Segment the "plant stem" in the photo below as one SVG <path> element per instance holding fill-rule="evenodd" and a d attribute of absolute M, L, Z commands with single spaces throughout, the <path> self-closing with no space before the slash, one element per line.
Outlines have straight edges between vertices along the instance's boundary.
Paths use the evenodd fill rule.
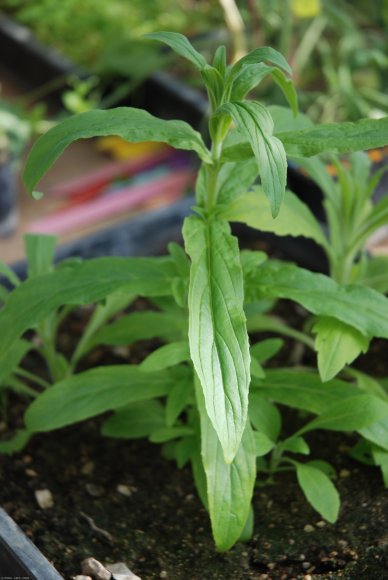
<path fill-rule="evenodd" d="M 31 372 L 27 371 L 27 370 L 20 367 L 18 367 L 14 372 L 18 375 L 27 379 L 41 386 L 46 389 L 47 388 L 51 386 L 49 382 L 45 380 Z"/>
<path fill-rule="evenodd" d="M 232 61 L 235 62 L 247 54 L 247 47 L 245 33 L 245 26 L 239 10 L 236 4 L 235 0 L 219 0 L 219 1 L 224 12 L 224 18 L 232 39 L 233 47 L 233 56 Z"/>

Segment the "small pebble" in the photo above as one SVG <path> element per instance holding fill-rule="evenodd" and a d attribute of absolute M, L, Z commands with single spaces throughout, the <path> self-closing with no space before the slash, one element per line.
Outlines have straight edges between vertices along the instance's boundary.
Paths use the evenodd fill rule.
<path fill-rule="evenodd" d="M 132 495 L 132 491 L 131 491 L 130 487 L 124 484 L 118 484 L 116 489 L 118 490 L 116 491 L 122 495 L 129 497 Z"/>
<path fill-rule="evenodd" d="M 81 565 L 83 574 L 92 576 L 96 580 L 111 580 L 111 573 L 99 562 L 95 558 L 90 557 L 82 561 Z"/>
<path fill-rule="evenodd" d="M 346 478 L 350 476 L 351 474 L 351 472 L 349 470 L 345 469 L 341 469 L 339 473 L 339 477 L 342 478 Z"/>
<path fill-rule="evenodd" d="M 304 529 L 305 532 L 310 533 L 315 531 L 315 530 L 314 526 L 310 525 L 311 524 L 306 524 L 303 529 Z"/>
<path fill-rule="evenodd" d="M 26 475 L 29 477 L 37 477 L 38 474 L 37 473 L 35 470 L 28 468 L 25 471 Z"/>
<path fill-rule="evenodd" d="M 121 562 L 115 563 L 106 565 L 106 569 L 112 574 L 112 580 L 142 580 L 130 570 L 125 563 Z"/>
<path fill-rule="evenodd" d="M 47 509 L 53 507 L 54 503 L 54 499 L 50 490 L 46 489 L 42 489 L 40 490 L 35 490 L 35 497 L 38 504 L 42 509 Z"/>
<path fill-rule="evenodd" d="M 5 422 L 3 421 L 1 421 L 0 424 L 0 432 L 2 432 L 6 431 L 7 427 Z"/>
<path fill-rule="evenodd" d="M 88 461 L 83 465 L 81 469 L 81 473 L 84 475 L 91 475 L 93 472 L 95 468 L 95 465 L 93 461 Z"/>
<path fill-rule="evenodd" d="M 89 483 L 85 485 L 85 488 L 89 495 L 96 498 L 101 497 L 104 493 L 104 487 L 93 484 L 89 484 Z"/>
<path fill-rule="evenodd" d="M 78 575 L 74 577 L 74 580 L 92 580 L 92 577 L 90 576 L 80 575 Z"/>
<path fill-rule="evenodd" d="M 168 576 L 167 572 L 163 570 L 164 571 L 161 571 L 159 575 L 161 579 L 162 578 L 167 578 Z"/>
<path fill-rule="evenodd" d="M 318 528 L 322 528 L 326 526 L 326 522 L 322 520 L 321 520 L 317 522 L 316 525 Z"/>
<path fill-rule="evenodd" d="M 310 568 L 311 564 L 310 562 L 303 562 L 302 565 L 303 568 L 306 569 Z"/>

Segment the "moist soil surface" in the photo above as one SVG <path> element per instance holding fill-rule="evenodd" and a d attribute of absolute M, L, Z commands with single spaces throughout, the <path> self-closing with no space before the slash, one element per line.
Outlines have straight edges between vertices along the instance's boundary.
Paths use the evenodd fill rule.
<path fill-rule="evenodd" d="M 312 433 L 309 439 L 311 458 L 328 460 L 337 470 L 336 486 L 342 499 L 340 517 L 335 525 L 325 522 L 307 503 L 292 473 L 280 473 L 275 484 L 257 488 L 254 495 L 255 531 L 251 542 L 237 545 L 226 554 L 219 554 L 214 549 L 208 516 L 196 494 L 189 467 L 180 470 L 162 455 L 159 447 L 146 441 L 125 441 L 101 438 L 99 431 L 102 422 L 101 418 L 46 434 L 35 436 L 22 453 L 0 457 L 0 503 L 63 576 L 67 580 L 81 573 L 81 560 L 91 556 L 105 564 L 122 561 L 143 580 L 163 578 L 174 580 L 305 579 L 334 578 L 376 580 L 388 579 L 388 499 L 379 470 L 356 462 L 347 454 L 355 441 L 352 435 L 321 431 Z M 36 501 L 35 490 L 50 489 L 54 502 L 53 508 L 41 509 Z M 94 364 L 114 364 L 126 362 L 121 353 L 107 356 L 97 352 L 92 355 Z M 377 361 L 382 359 L 385 344 L 374 341 L 371 349 Z M 10 400 L 10 408 L 15 413 L 14 427 L 24 411 L 18 402 Z M 283 408 L 282 413 L 289 426 L 295 426 L 298 416 Z M 293 343 L 286 343 L 279 362 L 285 363 L 293 349 Z M 144 358 L 145 352 L 134 352 L 130 362 Z M 370 357 L 361 360 L 361 369 L 368 370 Z M 82 321 L 76 318 L 72 323 L 74 332 Z"/>

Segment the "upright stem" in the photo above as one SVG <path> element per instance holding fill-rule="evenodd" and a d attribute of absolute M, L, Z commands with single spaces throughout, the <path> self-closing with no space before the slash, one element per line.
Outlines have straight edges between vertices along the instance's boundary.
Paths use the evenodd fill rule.
<path fill-rule="evenodd" d="M 247 46 L 245 32 L 245 26 L 235 0 L 219 0 L 220 3 L 224 12 L 225 21 L 231 35 L 233 44 L 233 62 L 235 62 L 247 54 Z"/>

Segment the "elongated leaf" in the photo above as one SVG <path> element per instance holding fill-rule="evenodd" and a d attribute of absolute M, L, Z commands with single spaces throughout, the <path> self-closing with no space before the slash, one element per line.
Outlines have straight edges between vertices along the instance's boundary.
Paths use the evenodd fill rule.
<path fill-rule="evenodd" d="M 191 375 L 188 377 L 183 377 L 174 384 L 169 393 L 167 399 L 165 411 L 166 417 L 166 426 L 171 427 L 175 422 L 192 398 L 193 394 L 193 379 Z"/>
<path fill-rule="evenodd" d="M 359 430 L 359 433 L 369 441 L 373 442 L 380 447 L 388 451 L 388 412 L 387 415 L 381 419 L 375 422 L 370 425 Z"/>
<path fill-rule="evenodd" d="M 277 338 L 273 338 L 269 339 L 266 339 L 252 346 L 251 347 L 251 355 L 255 357 L 261 365 L 267 361 L 277 354 L 282 347 L 284 343 L 283 339 Z"/>
<path fill-rule="evenodd" d="M 319 224 L 307 205 L 302 202 L 299 198 L 290 191 L 286 191 L 283 203 L 277 218 L 273 218 L 262 192 L 260 188 L 255 189 L 235 199 L 220 213 L 220 217 L 229 221 L 235 221 L 245 223 L 249 226 L 258 230 L 268 232 L 272 232 L 281 236 L 303 236 L 312 239 L 325 248 L 327 245 L 327 241 Z"/>
<path fill-rule="evenodd" d="M 253 89 L 259 85 L 261 81 L 270 74 L 273 69 L 270 67 L 262 63 L 256 63 L 248 66 L 244 66 L 236 76 L 234 80 L 230 100 L 233 102 L 242 100 Z"/>
<path fill-rule="evenodd" d="M 338 431 L 352 431 L 362 429 L 388 416 L 388 404 L 376 397 L 366 394 L 359 394 L 355 396 L 335 403 L 325 410 L 321 415 L 310 422 L 298 431 L 298 435 L 304 433 L 317 429 L 322 429 Z"/>
<path fill-rule="evenodd" d="M 354 328 L 342 322 L 329 317 L 319 317 L 312 330 L 316 333 L 315 346 L 318 353 L 318 367 L 321 377 L 324 382 L 331 379 L 341 371 L 346 364 L 350 364 L 361 352 L 365 353 L 368 349 L 369 343 L 369 339 Z"/>
<path fill-rule="evenodd" d="M 385 487 L 388 488 L 388 452 L 376 446 L 372 446 L 372 454 L 375 465 L 379 466 L 381 470 L 384 483 Z"/>
<path fill-rule="evenodd" d="M 241 101 L 242 102 L 228 103 L 223 106 L 223 109 L 229 113 L 238 127 L 248 139 L 255 157 L 257 161 L 263 189 L 269 200 L 273 217 L 279 213 L 280 207 L 284 197 L 286 182 L 287 165 L 285 152 L 281 141 L 272 135 L 274 126 L 273 121 L 268 111 L 260 103 Z"/>
<path fill-rule="evenodd" d="M 175 342 L 165 345 L 164 345 L 153 352 L 143 361 L 139 367 L 140 370 L 144 372 L 152 372 L 164 369 L 186 361 L 190 360 L 190 351 L 188 341 L 182 341 L 180 342 Z"/>
<path fill-rule="evenodd" d="M 256 451 L 256 456 L 261 457 L 265 455 L 272 450 L 275 445 L 273 441 L 272 441 L 263 433 L 257 431 L 253 431 L 253 435 L 255 443 Z"/>
<path fill-rule="evenodd" d="M 328 522 L 333 523 L 337 520 L 340 506 L 340 500 L 338 492 L 328 476 L 320 470 L 309 464 L 302 464 L 298 463 L 296 469 L 298 482 L 306 498 L 315 510 L 319 512 Z"/>
<path fill-rule="evenodd" d="M 14 343 L 13 347 L 5 354 L 0 357 L 0 387 L 3 382 L 16 368 L 20 363 L 29 350 L 32 348 L 32 343 L 21 339 Z"/>
<path fill-rule="evenodd" d="M 340 286 L 332 279 L 324 275 L 311 272 L 293 265 L 279 262 L 267 261 L 258 268 L 256 274 L 248 275 L 246 281 L 246 296 L 247 300 L 255 301 L 262 297 L 274 297 L 291 299 L 299 303 L 314 314 L 327 316 L 335 318 L 357 329 L 366 336 L 375 336 L 388 338 L 388 298 L 371 289 L 359 286 Z"/>
<path fill-rule="evenodd" d="M 66 148 L 75 140 L 101 136 L 115 135 L 131 142 L 153 141 L 166 143 L 179 149 L 194 150 L 204 161 L 211 162 L 210 155 L 199 133 L 186 123 L 181 121 L 168 121 L 156 118 L 144 110 L 126 107 L 121 107 L 111 110 L 94 110 L 79 114 L 64 121 L 54 127 L 38 139 L 31 151 L 26 163 L 23 180 L 29 193 L 33 191 L 37 183 Z"/>
<path fill-rule="evenodd" d="M 278 85 L 282 91 L 291 108 L 294 115 L 297 115 L 298 111 L 298 99 L 296 90 L 292 79 L 286 77 L 282 70 L 278 69 L 272 69 L 271 74 L 273 79 Z"/>
<path fill-rule="evenodd" d="M 292 71 L 288 63 L 281 53 L 270 47 L 261 47 L 256 49 L 255 49 L 242 58 L 234 64 L 230 72 L 230 76 L 234 79 L 244 66 L 264 62 L 268 62 L 275 65 L 285 72 L 291 75 Z"/>
<path fill-rule="evenodd" d="M 0 443 L 0 454 L 12 454 L 21 451 L 26 445 L 30 439 L 32 435 L 31 433 L 24 429 L 19 429 L 10 440 L 2 441 Z"/>
<path fill-rule="evenodd" d="M 116 409 L 132 403 L 166 395 L 174 382 L 173 377 L 166 371 L 153 374 L 140 372 L 136 366 L 125 365 L 99 367 L 73 376 L 63 380 L 41 394 L 30 406 L 25 416 L 26 426 L 32 432 L 44 432 L 75 423 L 110 410 Z"/>
<path fill-rule="evenodd" d="M 223 165 L 218 175 L 217 202 L 220 204 L 226 204 L 244 194 L 253 183 L 259 174 L 256 160 L 252 159 L 248 161 L 233 163 L 227 163 Z"/>
<path fill-rule="evenodd" d="M 296 437 L 292 436 L 281 443 L 281 448 L 286 451 L 289 451 L 293 453 L 307 455 L 310 453 L 310 449 L 306 441 L 301 437 Z"/>
<path fill-rule="evenodd" d="M 54 253 L 57 239 L 55 236 L 26 234 L 24 237 L 25 248 L 28 266 L 28 277 L 31 278 L 40 274 L 45 274 L 51 271 L 53 267 Z"/>
<path fill-rule="evenodd" d="M 365 119 L 352 123 L 338 123 L 317 125 L 310 128 L 299 131 L 293 131 L 280 133 L 276 135 L 282 142 L 288 155 L 295 157 L 309 157 L 326 151 L 339 154 L 354 151 L 365 150 L 377 147 L 382 147 L 388 144 L 388 117 L 381 119 Z"/>
<path fill-rule="evenodd" d="M 358 395 L 359 391 L 352 384 L 336 379 L 334 379 L 323 384 L 319 376 L 312 372 L 301 371 L 288 369 L 280 370 L 274 370 L 268 369 L 264 380 L 254 382 L 252 395 L 257 393 L 271 399 L 276 402 L 284 405 L 318 414 L 323 413 L 335 403 L 345 400 L 345 403 Z"/>
<path fill-rule="evenodd" d="M 247 521 L 250 508 L 256 474 L 256 447 L 251 428 L 247 421 L 243 436 L 236 455 L 231 463 L 226 463 L 223 454 L 223 450 L 206 411 L 204 398 L 201 388 L 197 385 L 196 394 L 201 423 L 201 455 L 207 483 L 207 504 L 210 516 L 214 539 L 218 550 L 224 551 L 230 548 L 240 537 Z"/>
<path fill-rule="evenodd" d="M 370 287 L 382 293 L 388 293 L 388 257 L 384 256 L 378 256 L 367 259 L 365 266 L 359 274 L 356 279 L 357 284 L 359 284 Z"/>
<path fill-rule="evenodd" d="M 207 63 L 203 56 L 196 50 L 185 36 L 179 33 L 162 31 L 160 32 L 152 33 L 144 35 L 144 38 L 161 42 L 168 45 L 173 51 L 191 62 L 197 69 L 202 70 L 207 64 Z"/>
<path fill-rule="evenodd" d="M 255 392 L 250 394 L 249 401 L 249 417 L 252 424 L 255 429 L 264 434 L 267 438 L 273 442 L 276 442 L 279 436 L 281 428 L 281 416 L 279 410 L 265 395 Z"/>
<path fill-rule="evenodd" d="M 97 332 L 92 342 L 93 345 L 101 344 L 112 345 L 116 345 L 131 344 L 135 341 L 154 338 L 161 338 L 168 339 L 179 335 L 185 327 L 185 320 L 181 317 L 171 315 L 163 312 L 145 311 L 131 313 L 108 325 Z"/>
<path fill-rule="evenodd" d="M 139 294 L 147 296 L 164 295 L 169 295 L 171 291 L 171 280 L 175 275 L 172 260 L 163 258 L 97 258 L 77 265 L 72 268 L 59 270 L 45 275 L 38 276 L 25 282 L 15 289 L 9 297 L 6 305 L 0 312 L 0 356 L 7 351 L 22 333 L 43 320 L 60 306 L 66 304 L 86 304 L 100 300 L 109 294 L 120 289 L 125 289 L 131 294 Z"/>
<path fill-rule="evenodd" d="M 12 285 L 16 287 L 20 284 L 20 280 L 19 278 L 11 268 L 4 263 L 4 262 L 0 261 L 0 278 L 3 277 L 7 279 Z"/>
<path fill-rule="evenodd" d="M 154 431 L 163 428 L 165 424 L 164 409 L 160 402 L 152 400 L 141 401 L 131 404 L 119 410 L 103 424 L 101 431 L 104 436 L 116 438 L 135 439 L 147 437 Z"/>
<path fill-rule="evenodd" d="M 191 357 L 202 386 L 207 412 L 218 436 L 227 461 L 231 463 L 238 449 L 247 419 L 249 383 L 250 379 L 250 360 L 248 338 L 243 307 L 244 298 L 242 269 L 240 264 L 237 240 L 230 233 L 229 227 L 226 222 L 216 221 L 206 222 L 196 216 L 185 219 L 183 231 L 186 249 L 192 261 L 189 296 L 189 336 Z"/>

